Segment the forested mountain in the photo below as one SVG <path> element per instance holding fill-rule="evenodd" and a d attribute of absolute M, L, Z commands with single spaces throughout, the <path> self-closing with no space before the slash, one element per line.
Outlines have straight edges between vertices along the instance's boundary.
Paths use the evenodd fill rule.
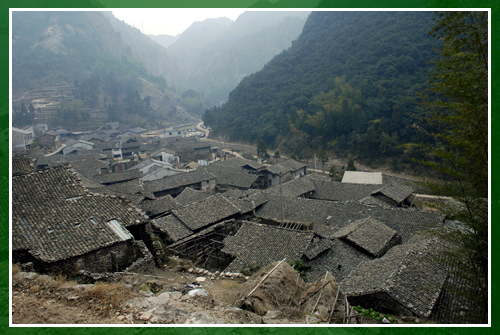
<path fill-rule="evenodd" d="M 120 35 L 122 39 L 134 52 L 137 56 L 145 65 L 150 73 L 163 77 L 170 86 L 175 82 L 177 78 L 182 77 L 186 71 L 186 69 L 184 65 L 174 61 L 165 48 L 147 36 L 140 32 L 140 30 L 131 26 L 124 22 L 119 20 L 113 16 L 111 12 L 103 12 L 103 14 L 108 20 L 114 30 Z"/>
<path fill-rule="evenodd" d="M 189 88 L 197 92 L 203 92 L 207 100 L 213 104 L 217 104 L 226 100 L 229 92 L 234 89 L 242 78 L 261 69 L 274 56 L 290 46 L 292 42 L 301 32 L 307 16 L 309 12 L 272 12 L 250 11 L 242 14 L 233 22 L 226 18 L 210 19 L 200 22 L 196 22 L 178 37 L 177 41 L 170 45 L 167 50 L 169 54 L 176 59 L 176 64 L 180 64 L 187 70 L 184 75 L 175 79 L 173 83 L 184 90 Z"/>
<path fill-rule="evenodd" d="M 351 153 L 370 158 L 400 155 L 402 150 L 397 145 L 414 139 L 415 133 L 412 126 L 419 109 L 417 102 L 419 92 L 427 86 L 431 58 L 436 56 L 433 50 L 438 43 L 428 33 L 432 26 L 433 12 L 311 12 L 302 33 L 290 48 L 272 59 L 262 70 L 243 79 L 235 90 L 230 93 L 228 101 L 220 108 L 215 107 L 205 112 L 204 121 L 212 127 L 214 133 L 225 136 L 232 140 L 255 142 L 262 138 L 268 145 L 299 156 L 305 156 L 318 149 L 330 149 L 338 154 Z"/>
<path fill-rule="evenodd" d="M 139 58 L 139 53 L 131 47 L 111 25 L 109 21 L 101 12 L 25 11 L 12 13 L 12 61 L 14 125 L 19 126 L 33 124 L 34 120 L 70 128 L 88 127 L 104 121 L 121 121 L 132 125 L 143 126 L 163 121 L 184 121 L 192 118 L 182 112 L 183 108 L 175 94 L 166 90 L 166 80 L 157 74 L 153 75 Z M 157 50 L 164 50 L 159 45 Z"/>

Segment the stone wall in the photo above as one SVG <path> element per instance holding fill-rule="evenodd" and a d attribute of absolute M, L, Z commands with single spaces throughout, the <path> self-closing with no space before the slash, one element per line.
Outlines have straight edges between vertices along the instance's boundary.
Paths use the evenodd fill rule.
<path fill-rule="evenodd" d="M 39 261 L 35 263 L 35 268 L 36 272 L 57 274 L 62 273 L 70 276 L 75 275 L 78 271 L 82 270 L 99 273 L 114 272 L 122 270 L 126 268 L 136 260 L 136 251 L 132 240 L 121 242 L 115 244 L 81 256 L 49 264 Z"/>
<path fill-rule="evenodd" d="M 135 241 L 136 250 L 138 255 L 138 259 L 122 272 L 138 273 L 145 274 L 155 274 L 155 265 L 154 261 L 153 256 L 146 246 L 143 241 Z"/>

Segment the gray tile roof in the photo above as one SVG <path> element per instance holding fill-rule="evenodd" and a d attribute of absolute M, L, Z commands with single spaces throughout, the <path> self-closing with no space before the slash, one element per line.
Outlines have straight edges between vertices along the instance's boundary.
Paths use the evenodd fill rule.
<path fill-rule="evenodd" d="M 300 177 L 302 178 L 297 178 L 286 182 L 281 185 L 282 189 L 283 196 L 292 197 L 297 197 L 310 194 L 315 191 L 316 188 L 313 180 L 307 177 Z M 280 196 L 281 192 L 279 184 L 278 186 L 271 187 L 265 190 L 265 192 L 272 196 Z"/>
<path fill-rule="evenodd" d="M 393 247 L 383 257 L 362 263 L 341 282 L 341 290 L 350 297 L 356 297 L 369 295 L 382 292 L 388 295 L 406 309 L 422 317 L 429 317 L 440 293 L 447 276 L 445 268 L 434 260 L 436 250 L 440 248 L 440 244 L 436 239 L 420 240 L 411 239 L 408 243 Z"/>
<path fill-rule="evenodd" d="M 193 234 L 193 231 L 187 227 L 178 219 L 173 215 L 170 215 L 159 218 L 153 219 L 151 223 L 153 227 L 168 235 L 170 239 L 174 242 L 178 241 L 184 238 Z"/>
<path fill-rule="evenodd" d="M 65 158 L 60 155 L 54 155 L 50 156 L 41 156 L 37 157 L 36 162 L 37 169 L 43 166 L 54 167 L 63 165 L 68 163 L 68 162 Z"/>
<path fill-rule="evenodd" d="M 334 238 L 334 233 L 339 229 L 346 226 L 355 221 L 362 219 L 371 217 L 376 220 L 395 230 L 402 238 L 403 242 L 407 241 L 416 231 L 433 227 L 440 225 L 443 218 L 439 215 L 435 213 L 416 209 L 396 208 L 389 208 L 380 206 L 363 204 L 356 202 L 345 202 L 327 201 L 299 198 L 284 197 L 283 202 L 284 220 L 304 223 L 313 222 L 313 229 L 319 235 L 326 238 Z M 280 221 L 281 205 L 280 197 L 270 197 L 267 202 L 257 210 L 257 216 Z"/>
<path fill-rule="evenodd" d="M 335 233 L 334 236 L 343 238 L 352 244 L 364 250 L 374 257 L 379 257 L 396 244 L 400 243 L 401 239 L 395 230 L 394 230 L 374 219 L 370 217 L 356 221 L 342 228 Z"/>
<path fill-rule="evenodd" d="M 160 180 L 144 182 L 144 186 L 147 191 L 152 192 L 158 192 L 166 190 L 173 189 L 180 187 L 185 187 L 206 181 L 215 180 L 215 176 L 209 173 L 202 169 L 198 169 L 191 172 L 183 173 L 161 179 Z"/>
<path fill-rule="evenodd" d="M 225 270 L 232 272 L 238 272 L 246 266 L 253 265 L 258 265 L 263 267 L 273 262 L 287 258 L 287 261 L 293 261 L 301 258 L 312 240 L 314 234 L 310 232 L 286 229 L 273 226 L 259 224 L 245 221 L 234 236 L 229 236 L 224 239 L 224 247 L 222 251 L 236 257 Z"/>
<path fill-rule="evenodd" d="M 91 177 L 95 180 L 103 184 L 111 184 L 124 182 L 134 180 L 132 179 L 137 179 L 141 177 L 141 174 L 139 170 L 132 170 L 128 171 L 113 173 L 109 173 L 95 176 Z"/>
<path fill-rule="evenodd" d="M 109 150 L 114 149 L 119 149 L 121 144 L 119 140 L 111 140 L 101 143 L 99 142 L 94 144 L 94 150 L 99 151 Z M 96 138 L 95 135 L 94 138 Z"/>
<path fill-rule="evenodd" d="M 372 193 L 372 195 L 382 194 L 382 195 L 387 197 L 390 199 L 394 200 L 398 204 L 402 202 L 410 196 L 411 196 L 415 189 L 412 187 L 400 185 L 386 185 L 381 189 Z"/>
<path fill-rule="evenodd" d="M 243 191 L 235 189 L 227 191 L 221 194 L 228 199 L 234 204 L 241 209 L 241 213 L 247 213 L 253 210 L 267 202 L 267 196 L 262 196 L 263 192 L 259 190 L 254 190 L 252 189 Z"/>
<path fill-rule="evenodd" d="M 101 170 L 107 169 L 109 165 L 109 162 L 91 158 L 91 157 L 86 156 L 79 160 L 75 160 L 71 161 L 71 166 L 80 174 L 88 178 L 94 176 L 101 174 Z"/>
<path fill-rule="evenodd" d="M 20 155 L 12 157 L 12 173 L 14 176 L 17 175 L 29 173 L 33 172 L 35 170 L 34 165 L 31 159 L 26 155 Z"/>
<path fill-rule="evenodd" d="M 240 168 L 244 168 L 254 170 L 256 171 L 265 168 L 265 165 L 259 163 L 255 161 L 245 159 L 237 157 L 236 157 L 221 161 L 217 161 L 211 164 L 229 167 Z"/>
<path fill-rule="evenodd" d="M 266 170 L 273 174 L 278 175 L 281 173 L 285 174 L 286 173 L 299 170 L 307 166 L 307 164 L 301 163 L 296 161 L 292 159 L 287 160 L 269 167 Z"/>
<path fill-rule="evenodd" d="M 336 238 L 332 239 L 322 239 L 321 245 L 316 246 L 324 248 L 324 245 L 328 244 L 330 248 L 324 250 L 313 258 L 304 262 L 312 267 L 311 271 L 307 273 L 308 281 L 311 282 L 316 280 L 325 274 L 326 270 L 336 278 L 337 282 L 341 281 L 363 261 L 371 260 L 372 257 L 339 239 Z"/>
<path fill-rule="evenodd" d="M 241 209 L 239 208 L 226 198 L 220 195 L 213 195 L 205 200 L 187 205 L 183 207 L 173 210 L 172 213 L 189 228 L 194 231 L 198 230 L 207 226 L 208 225 L 218 222 L 240 213 Z"/>
<path fill-rule="evenodd" d="M 204 169 L 215 176 L 217 185 L 235 187 L 243 189 L 247 189 L 251 187 L 256 181 L 259 175 L 250 172 L 238 166 L 230 166 L 214 163 L 213 163 L 201 168 Z"/>
<path fill-rule="evenodd" d="M 146 131 L 147 130 L 141 127 L 136 127 L 134 128 L 130 128 L 129 131 L 135 133 L 142 133 Z"/>
<path fill-rule="evenodd" d="M 175 199 L 179 204 L 183 205 L 187 205 L 196 202 L 202 201 L 211 196 L 212 195 L 201 191 L 195 190 L 189 187 L 186 187 Z"/>
<path fill-rule="evenodd" d="M 45 262 L 53 262 L 84 254 L 123 241 L 107 223 L 114 219 L 123 227 L 145 223 L 149 219 L 138 209 L 130 206 L 119 199 L 100 195 L 91 195 L 79 183 L 78 175 L 66 165 L 12 178 L 12 186 L 13 190 L 12 201 L 12 236 L 13 250 L 27 250 L 35 257 Z"/>
<path fill-rule="evenodd" d="M 172 210 L 181 206 L 181 204 L 176 201 L 172 196 L 168 195 L 152 200 L 145 200 L 140 203 L 139 206 L 143 211 L 145 211 L 148 216 L 156 216 L 164 213 L 168 213 Z"/>
<path fill-rule="evenodd" d="M 305 252 L 304 255 L 307 259 L 311 260 L 315 258 L 323 252 L 327 250 L 331 247 L 332 242 L 328 239 L 324 239 L 319 237 L 315 237 Z"/>
<path fill-rule="evenodd" d="M 326 180 L 314 179 L 315 191 L 310 197 L 314 199 L 338 201 L 358 201 L 372 194 L 373 192 L 381 189 L 381 185 L 358 184 L 334 182 Z"/>

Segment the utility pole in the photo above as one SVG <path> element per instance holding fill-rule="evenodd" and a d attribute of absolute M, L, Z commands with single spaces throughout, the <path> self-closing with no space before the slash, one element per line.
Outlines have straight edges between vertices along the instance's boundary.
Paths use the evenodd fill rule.
<path fill-rule="evenodd" d="M 281 215 L 281 222 L 283 225 L 283 219 L 284 221 L 283 214 L 283 200 L 282 183 L 282 172 L 280 172 L 280 199 Z"/>
<path fill-rule="evenodd" d="M 314 173 L 316 176 L 316 152 L 314 155 Z"/>

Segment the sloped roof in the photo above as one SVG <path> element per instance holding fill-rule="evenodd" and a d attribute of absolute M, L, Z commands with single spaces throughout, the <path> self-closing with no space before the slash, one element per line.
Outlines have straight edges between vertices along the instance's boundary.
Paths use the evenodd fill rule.
<path fill-rule="evenodd" d="M 310 197 L 314 199 L 338 201 L 358 201 L 370 195 L 375 191 L 380 190 L 380 185 L 359 184 L 335 182 L 327 180 L 313 179 L 315 187 L 315 191 Z"/>
<path fill-rule="evenodd" d="M 244 267 L 248 265 L 254 265 L 265 266 L 275 261 L 285 258 L 289 261 L 293 261 L 301 258 L 312 240 L 314 234 L 311 232 L 287 229 L 245 221 L 234 236 L 229 236 L 224 239 L 224 247 L 222 251 L 236 257 L 225 270 L 232 272 L 239 272 Z"/>
<path fill-rule="evenodd" d="M 166 234 L 175 242 L 192 234 L 194 232 L 187 227 L 177 218 L 173 215 L 169 215 L 163 217 L 152 220 L 151 224 L 157 229 Z"/>
<path fill-rule="evenodd" d="M 286 173 L 296 171 L 303 168 L 307 166 L 307 164 L 301 163 L 296 161 L 292 159 L 288 159 L 288 160 L 282 162 L 271 166 L 266 169 L 268 171 L 273 174 L 278 175 L 281 173 L 285 174 Z"/>
<path fill-rule="evenodd" d="M 41 166 L 46 165 L 50 167 L 54 167 L 62 165 L 67 163 L 69 162 L 65 158 L 60 155 L 54 155 L 50 156 L 41 156 L 37 157 L 36 162 L 36 166 Z"/>
<path fill-rule="evenodd" d="M 192 230 L 197 230 L 209 225 L 228 218 L 241 212 L 241 209 L 237 207 L 227 199 L 220 195 L 214 195 L 199 202 L 190 204 L 172 211 L 173 214 L 188 227 Z"/>
<path fill-rule="evenodd" d="M 227 166 L 213 163 L 208 166 L 203 168 L 216 177 L 216 184 L 221 185 L 235 187 L 245 189 L 247 189 L 251 187 L 253 183 L 255 183 L 259 175 L 250 172 L 238 166 Z"/>
<path fill-rule="evenodd" d="M 46 262 L 52 262 L 80 255 L 123 241 L 123 234 L 117 234 L 116 229 L 120 229 L 122 233 L 127 234 L 123 227 L 134 225 L 146 222 L 147 218 L 139 209 L 135 208 L 116 198 L 89 194 L 80 184 L 77 174 L 66 165 L 47 169 L 13 178 L 12 213 L 12 238 L 14 250 L 27 250 L 35 257 Z M 118 228 L 107 223 L 115 219 L 119 224 Z"/>
<path fill-rule="evenodd" d="M 32 134 L 32 132 L 30 131 L 18 128 L 13 127 L 11 128 L 12 132 L 16 132 L 21 133 L 27 135 Z"/>
<path fill-rule="evenodd" d="M 363 261 L 371 260 L 372 257 L 339 239 L 336 238 L 332 239 L 323 239 L 320 245 L 310 247 L 313 248 L 317 248 L 322 251 L 305 262 L 309 265 L 312 266 L 311 271 L 307 273 L 309 281 L 314 281 L 324 275 L 326 271 L 332 274 L 336 279 L 339 282 L 358 266 Z M 312 252 L 313 250 L 308 250 L 306 255 L 313 256 Z M 320 249 L 325 248 L 328 243 L 329 247 L 327 249 L 322 250 Z"/>
<path fill-rule="evenodd" d="M 111 173 L 94 176 L 93 175 L 93 179 L 103 184 L 107 184 L 118 183 L 140 178 L 142 176 L 141 175 L 140 171 L 136 170 L 131 170 L 129 171 L 119 172 L 115 173 Z"/>
<path fill-rule="evenodd" d="M 167 195 L 162 197 L 151 200 L 145 200 L 140 203 L 139 206 L 142 210 L 146 212 L 147 215 L 151 216 L 155 216 L 160 214 L 169 212 L 173 209 L 177 208 L 182 205 L 176 201 L 171 195 Z"/>
<path fill-rule="evenodd" d="M 376 195 L 380 193 L 381 194 L 393 200 L 398 204 L 402 202 L 410 196 L 414 192 L 414 188 L 409 186 L 397 185 L 392 184 L 386 186 L 379 190 L 372 193 L 372 195 Z"/>
<path fill-rule="evenodd" d="M 213 163 L 210 165 L 216 165 L 230 167 L 246 168 L 250 168 L 257 171 L 258 170 L 265 168 L 265 165 L 259 163 L 255 161 L 245 159 L 238 157 L 234 157 L 226 160 L 220 160 Z"/>
<path fill-rule="evenodd" d="M 241 213 L 247 213 L 267 202 L 267 197 L 262 195 L 264 192 L 252 189 L 243 191 L 241 190 L 233 189 L 221 194 L 228 199 L 233 203 L 239 208 L 241 209 Z"/>
<path fill-rule="evenodd" d="M 96 150 L 100 150 L 100 151 L 104 150 L 119 149 L 121 146 L 121 144 L 119 140 L 111 140 L 101 143 L 95 143 L 94 148 Z M 96 138 L 96 136 L 95 136 L 92 138 Z M 100 139 L 101 141 L 101 138 L 97 138 Z"/>
<path fill-rule="evenodd" d="M 14 176 L 17 175 L 29 173 L 33 172 L 35 169 L 33 165 L 32 160 L 26 155 L 20 155 L 12 157 L 12 173 Z"/>
<path fill-rule="evenodd" d="M 136 127 L 134 128 L 130 128 L 128 131 L 135 133 L 142 133 L 146 131 L 147 130 L 141 127 Z"/>
<path fill-rule="evenodd" d="M 319 235 L 326 238 L 334 238 L 334 233 L 339 229 L 346 226 L 355 221 L 370 217 L 382 223 L 398 232 L 401 237 L 403 242 L 407 241 L 415 231 L 434 227 L 441 224 L 443 217 L 435 212 L 430 212 L 411 208 L 407 209 L 405 208 L 385 207 L 354 202 L 348 202 L 326 201 L 310 199 L 288 197 L 284 197 L 283 204 L 284 219 L 288 221 L 299 222 L 304 223 L 313 222 L 313 229 Z M 280 221 L 281 205 L 280 197 L 269 197 L 267 202 L 257 210 L 257 216 Z"/>
<path fill-rule="evenodd" d="M 315 237 L 312 242 L 307 249 L 304 254 L 304 256 L 308 258 L 309 260 L 313 259 L 323 252 L 330 248 L 332 243 L 329 239 L 325 239 L 317 237 Z"/>
<path fill-rule="evenodd" d="M 316 188 L 314 182 L 310 178 L 306 177 L 298 178 L 286 182 L 281 185 L 271 187 L 265 190 L 266 193 L 273 196 L 279 196 L 282 191 L 283 196 L 290 197 L 297 197 L 308 194 L 312 193 Z M 279 190 L 281 186 L 282 190 Z"/>
<path fill-rule="evenodd" d="M 91 158 L 89 156 L 85 156 L 85 159 L 71 161 L 71 166 L 79 173 L 86 177 L 90 177 L 95 176 L 100 174 L 101 169 L 107 169 L 109 165 L 109 162 Z"/>
<path fill-rule="evenodd" d="M 338 230 L 334 235 L 336 237 L 342 237 L 352 244 L 361 248 L 374 257 L 379 257 L 392 246 L 391 244 L 396 243 L 397 232 L 373 218 L 369 217 L 364 219 L 358 220 Z"/>
<path fill-rule="evenodd" d="M 167 190 L 172 189 L 179 187 L 189 186 L 195 184 L 205 181 L 215 180 L 215 176 L 202 169 L 198 169 L 191 172 L 182 173 L 172 176 L 166 177 L 162 179 L 151 181 L 144 182 L 144 188 L 150 192 L 155 192 Z"/>
<path fill-rule="evenodd" d="M 189 187 L 186 187 L 175 199 L 179 204 L 183 205 L 187 205 L 196 202 L 202 201 L 211 196 L 212 195 L 201 191 L 195 190 Z"/>
<path fill-rule="evenodd" d="M 437 239 L 429 239 L 425 241 L 412 241 L 392 248 L 383 257 L 362 263 L 341 282 L 341 289 L 349 296 L 360 296 L 383 292 L 389 295 L 396 301 L 409 310 L 420 316 L 427 317 L 429 316 L 438 298 L 447 276 L 445 268 L 433 259 L 435 251 L 441 247 Z"/>

